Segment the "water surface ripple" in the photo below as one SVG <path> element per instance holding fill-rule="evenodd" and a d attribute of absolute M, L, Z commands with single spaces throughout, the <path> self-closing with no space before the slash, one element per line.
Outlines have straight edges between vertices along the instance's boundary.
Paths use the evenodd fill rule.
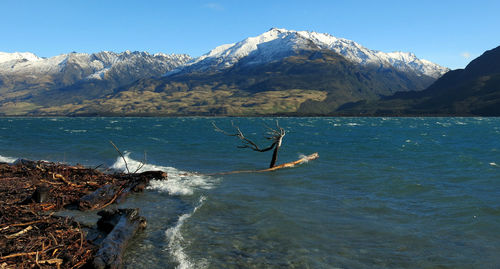
<path fill-rule="evenodd" d="M 144 193 L 131 196 L 122 207 L 139 207 L 149 222 L 148 229 L 136 237 L 126 254 L 126 263 L 131 268 L 497 268 L 500 261 L 500 118 L 279 118 L 279 124 L 287 130 L 278 162 L 295 160 L 302 154 L 319 153 L 320 158 L 297 168 L 268 173 L 215 176 L 192 175 L 185 172 L 208 173 L 224 171 L 266 168 L 272 153 L 259 153 L 236 148 L 237 140 L 213 131 L 212 120 L 221 128 L 231 129 L 231 120 L 246 134 L 260 143 L 268 142 L 260 135 L 267 130 L 263 124 L 274 125 L 275 118 L 0 118 L 0 161 L 11 162 L 17 158 L 39 159 L 96 166 L 102 164 L 123 170 L 124 165 L 108 141 L 112 141 L 127 153 L 128 161 L 134 166 L 147 155 L 147 169 L 160 169 L 169 172 L 170 182 L 154 182 Z"/>

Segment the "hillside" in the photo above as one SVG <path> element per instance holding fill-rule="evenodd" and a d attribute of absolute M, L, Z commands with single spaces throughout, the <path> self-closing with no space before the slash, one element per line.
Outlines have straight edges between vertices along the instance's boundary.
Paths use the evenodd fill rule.
<path fill-rule="evenodd" d="M 189 61 L 191 57 L 184 55 L 151 54 L 143 52 L 132 52 L 128 51 L 121 53 L 108 52 L 107 51 L 92 54 L 78 53 L 63 54 L 49 58 L 41 58 L 31 53 L 0 53 L 0 113 L 9 115 L 18 114 L 22 115 L 31 113 L 38 108 L 49 107 L 56 105 L 75 103 L 102 97 L 112 92 L 115 88 L 129 84 L 141 78 L 159 76 Z"/>
<path fill-rule="evenodd" d="M 69 54 L 43 60 L 33 55 L 10 55 L 11 59 L 0 64 L 0 113 L 7 115 L 214 115 L 272 115 L 281 114 L 294 115 L 331 114 L 343 105 L 363 100 L 372 101 L 397 92 L 410 92 L 423 90 L 449 69 L 416 57 L 413 53 L 399 52 L 386 53 L 368 49 L 353 41 L 315 32 L 295 31 L 274 28 L 258 36 L 248 38 L 237 43 L 222 45 L 195 59 L 185 55 L 150 55 L 146 53 L 129 53 Z"/>
<path fill-rule="evenodd" d="M 472 115 L 489 116 L 500 116 L 500 47 L 485 52 L 479 57 L 470 62 L 465 69 L 454 70 L 447 73 L 425 90 L 420 92 L 406 93 L 398 93 L 392 96 L 384 98 L 378 101 L 354 103 L 341 108 L 335 113 L 347 115 L 461 115 L 468 116 Z"/>

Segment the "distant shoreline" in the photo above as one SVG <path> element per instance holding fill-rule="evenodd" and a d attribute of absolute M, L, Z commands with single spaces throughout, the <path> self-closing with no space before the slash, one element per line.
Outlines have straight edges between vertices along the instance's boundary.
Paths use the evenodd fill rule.
<path fill-rule="evenodd" d="M 476 115 L 467 115 L 459 114 L 455 115 L 443 114 L 430 114 L 420 115 L 416 114 L 400 115 L 345 115 L 341 114 L 325 115 L 318 114 L 298 115 L 281 114 L 259 115 L 181 115 L 183 114 L 175 115 L 160 115 L 142 114 L 120 115 L 101 115 L 97 114 L 95 115 L 0 115 L 0 118 L 326 118 L 330 117 L 337 118 L 407 118 L 441 118 L 446 117 L 453 118 L 451 117 L 471 118 L 478 117 L 493 118 L 500 117 L 500 116 Z"/>

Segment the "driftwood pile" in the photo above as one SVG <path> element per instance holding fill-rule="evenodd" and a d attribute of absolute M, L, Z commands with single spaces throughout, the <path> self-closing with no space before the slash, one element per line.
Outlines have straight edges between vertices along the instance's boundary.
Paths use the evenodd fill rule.
<path fill-rule="evenodd" d="M 104 211 L 99 213 L 107 225 L 98 225 L 99 230 L 104 234 L 102 242 L 90 241 L 80 224 L 69 218 L 54 216 L 54 212 L 63 208 L 83 210 L 96 210 L 104 208 L 122 199 L 131 192 L 142 191 L 150 179 L 165 179 L 167 174 L 159 171 L 131 174 L 116 173 L 110 174 L 84 167 L 38 161 L 19 160 L 14 164 L 0 163 L 0 268 L 78 268 L 82 267 L 113 268 L 120 267 L 121 255 L 126 244 L 136 231 L 145 227 L 145 220 L 138 216 L 138 209 L 132 209 L 113 211 Z M 100 259 L 93 260 L 99 252 Z M 115 245 L 111 249 L 106 244 Z"/>

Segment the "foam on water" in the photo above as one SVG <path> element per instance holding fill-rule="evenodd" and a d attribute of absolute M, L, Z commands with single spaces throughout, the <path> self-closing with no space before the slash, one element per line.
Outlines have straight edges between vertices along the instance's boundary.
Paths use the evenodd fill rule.
<path fill-rule="evenodd" d="M 85 133 L 88 131 L 84 129 L 76 130 L 65 129 L 64 131 L 66 132 L 73 133 L 71 134 L 76 133 Z"/>
<path fill-rule="evenodd" d="M 3 156 L 0 155 L 0 162 L 9 163 L 13 163 L 18 159 L 16 158 L 15 158 Z"/>
<path fill-rule="evenodd" d="M 307 155 L 306 155 L 302 153 L 299 154 L 299 159 L 303 160 L 304 164 L 305 163 L 309 162 L 309 159 L 307 159 Z"/>
<path fill-rule="evenodd" d="M 187 213 L 180 216 L 176 224 L 172 227 L 166 230 L 165 233 L 167 240 L 169 241 L 168 246 L 168 251 L 179 264 L 177 267 L 178 269 L 199 268 L 203 268 L 207 267 L 206 261 L 202 261 L 198 262 L 192 261 L 185 252 L 183 245 L 189 243 L 182 237 L 181 229 L 186 220 L 190 218 L 203 204 L 206 198 L 202 195 L 199 200 L 198 204 L 191 213 Z"/>
<path fill-rule="evenodd" d="M 160 170 L 166 172 L 168 176 L 168 180 L 151 180 L 147 189 L 156 190 L 162 192 L 167 192 L 171 195 L 193 195 L 195 190 L 200 189 L 209 189 L 213 188 L 216 182 L 214 177 L 199 175 L 179 170 L 175 168 L 150 164 L 141 165 L 143 164 L 139 161 L 132 159 L 129 152 L 125 152 L 124 156 L 127 166 L 122 157 L 118 157 L 111 168 L 121 171 L 127 172 L 127 168 L 131 172 L 156 171 Z M 181 227 L 203 204 L 205 200 L 205 196 L 201 195 L 197 204 L 192 211 L 181 215 L 174 226 L 165 231 L 166 238 L 168 241 L 168 251 L 175 261 L 180 265 L 176 267 L 180 269 L 195 268 L 206 268 L 207 261 L 192 261 L 185 252 L 184 245 L 188 243 L 184 238 L 181 232 Z"/>
<path fill-rule="evenodd" d="M 216 182 L 216 178 L 192 173 L 179 170 L 173 167 L 169 167 L 150 164 L 145 164 L 136 172 L 152 171 L 156 171 L 160 170 L 166 172 L 168 176 L 168 180 L 151 180 L 147 189 L 156 190 L 162 192 L 166 192 L 171 195 L 192 195 L 196 189 L 209 189 L 213 188 Z M 125 152 L 124 156 L 127 163 L 128 168 L 130 172 L 135 172 L 142 164 L 140 162 L 129 157 L 130 153 Z M 118 157 L 114 164 L 110 168 L 126 172 L 126 167 L 122 158 Z"/>

